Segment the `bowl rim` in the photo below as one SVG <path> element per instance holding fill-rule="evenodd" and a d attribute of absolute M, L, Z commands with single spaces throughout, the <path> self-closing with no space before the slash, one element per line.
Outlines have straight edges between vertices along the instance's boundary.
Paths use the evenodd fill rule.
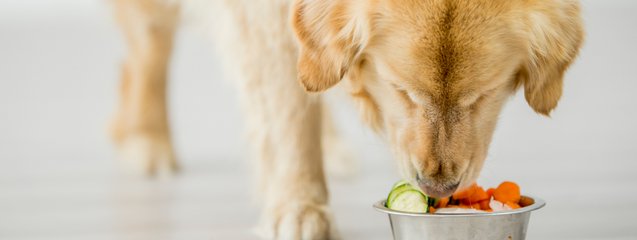
<path fill-rule="evenodd" d="M 399 211 L 390 209 L 385 206 L 386 199 L 381 200 L 375 203 L 372 207 L 377 211 L 386 213 L 392 215 L 410 216 L 417 217 L 479 217 L 490 216 L 509 215 L 529 212 L 540 209 L 546 205 L 546 202 L 543 200 L 538 198 L 527 196 L 523 196 L 530 198 L 534 200 L 533 204 L 526 207 L 511 210 L 492 212 L 470 213 L 416 213 Z"/>

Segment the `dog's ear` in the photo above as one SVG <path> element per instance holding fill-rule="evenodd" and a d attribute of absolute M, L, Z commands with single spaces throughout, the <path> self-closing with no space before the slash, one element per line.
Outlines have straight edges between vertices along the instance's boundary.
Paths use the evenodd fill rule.
<path fill-rule="evenodd" d="M 298 65 L 299 79 L 307 92 L 319 92 L 324 91 L 338 83 L 344 76 L 364 47 L 368 36 L 365 23 L 360 8 L 355 7 L 357 1 L 337 0 L 297 0 L 293 7 L 292 18 L 292 25 L 300 44 Z"/>
<path fill-rule="evenodd" d="M 529 53 L 529 57 L 523 64 L 518 79 L 519 83 L 524 85 L 526 101 L 537 113 L 549 116 L 550 112 L 555 109 L 562 94 L 564 73 L 576 57 L 583 42 L 584 32 L 580 15 L 580 7 L 578 2 L 574 0 L 538 0 L 531 4 L 525 12 L 526 16 L 524 27 L 528 34 L 525 38 Z"/>

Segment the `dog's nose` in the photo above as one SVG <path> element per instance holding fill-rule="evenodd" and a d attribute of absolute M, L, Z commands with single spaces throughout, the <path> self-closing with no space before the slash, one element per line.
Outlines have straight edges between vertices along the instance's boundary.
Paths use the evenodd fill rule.
<path fill-rule="evenodd" d="M 446 198 L 452 195 L 457 189 L 460 181 L 453 183 L 449 184 L 441 183 L 435 183 L 419 178 L 418 180 L 418 184 L 421 190 L 426 194 L 431 197 L 438 198 Z"/>

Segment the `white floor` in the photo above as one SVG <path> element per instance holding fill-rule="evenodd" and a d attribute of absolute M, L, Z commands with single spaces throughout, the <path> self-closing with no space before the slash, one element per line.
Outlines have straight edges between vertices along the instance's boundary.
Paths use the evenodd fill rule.
<path fill-rule="evenodd" d="M 31 1 L 18 4 L 14 1 L 0 1 L 0 239 L 257 239 L 250 231 L 258 216 L 258 200 L 251 192 L 249 145 L 242 140 L 242 120 L 232 85 L 224 81 L 218 60 L 205 39 L 186 30 L 179 33 L 171 74 L 170 107 L 176 144 L 184 169 L 180 176 L 153 179 L 128 177 L 119 174 L 113 149 L 105 134 L 107 120 L 115 105 L 119 62 L 124 54 L 123 40 L 112 23 L 107 3 L 99 1 Z M 527 239 L 637 239 L 637 93 L 637 78 L 634 72 L 637 61 L 637 2 L 615 1 L 584 1 L 588 35 L 587 42 L 577 63 L 566 76 L 564 98 L 551 119 L 538 116 L 527 106 L 521 93 L 513 98 L 504 111 L 480 183 L 492 187 L 504 180 L 518 181 L 524 194 L 541 197 L 549 203 L 545 208 L 533 213 Z M 333 101 L 341 130 L 354 146 L 361 160 L 360 177 L 349 181 L 330 181 L 331 200 L 341 232 L 346 239 L 391 239 L 388 218 L 370 208 L 372 203 L 385 197 L 392 183 L 398 180 L 391 156 L 383 143 L 359 124 L 353 111 L 343 97 Z"/>

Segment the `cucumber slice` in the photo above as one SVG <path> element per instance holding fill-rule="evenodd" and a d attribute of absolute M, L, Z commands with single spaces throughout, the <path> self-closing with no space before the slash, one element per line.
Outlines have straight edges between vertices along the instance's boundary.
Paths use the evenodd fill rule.
<path fill-rule="evenodd" d="M 404 180 L 402 180 L 398 182 L 392 187 L 392 190 L 397 188 L 398 187 L 402 186 L 403 185 L 407 184 L 408 183 Z"/>
<path fill-rule="evenodd" d="M 428 197 L 417 190 L 412 189 L 406 190 L 398 194 L 395 198 L 388 206 L 390 209 L 407 212 L 426 213 L 428 210 L 429 205 L 427 204 L 428 200 Z"/>
<path fill-rule="evenodd" d="M 395 199 L 396 196 L 404 191 L 413 189 L 413 187 L 411 185 L 407 184 L 403 184 L 392 190 L 387 198 L 386 205 L 389 206 L 390 206 L 391 202 Z"/>

